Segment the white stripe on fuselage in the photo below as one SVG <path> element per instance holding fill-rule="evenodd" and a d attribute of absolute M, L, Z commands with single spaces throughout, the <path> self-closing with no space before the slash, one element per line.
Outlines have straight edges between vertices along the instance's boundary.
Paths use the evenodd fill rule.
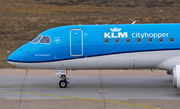
<path fill-rule="evenodd" d="M 156 68 L 168 70 L 172 70 L 172 66 L 178 63 L 180 63 L 180 50 L 172 50 L 168 51 L 154 51 L 144 52 L 128 53 L 118 54 L 101 56 L 91 57 L 80 58 L 68 60 L 58 61 L 51 62 L 37 63 L 25 63 L 9 62 L 9 63 L 19 67 L 29 68 L 42 69 L 55 69 L 62 70 L 60 69 L 79 70 L 98 69 L 139 69 L 152 68 Z"/>

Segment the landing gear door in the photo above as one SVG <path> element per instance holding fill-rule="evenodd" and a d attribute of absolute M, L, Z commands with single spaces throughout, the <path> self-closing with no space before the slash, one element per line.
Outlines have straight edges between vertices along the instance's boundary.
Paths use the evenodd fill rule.
<path fill-rule="evenodd" d="M 82 56 L 83 54 L 83 30 L 81 29 L 71 29 L 70 32 L 70 55 L 73 56 Z"/>

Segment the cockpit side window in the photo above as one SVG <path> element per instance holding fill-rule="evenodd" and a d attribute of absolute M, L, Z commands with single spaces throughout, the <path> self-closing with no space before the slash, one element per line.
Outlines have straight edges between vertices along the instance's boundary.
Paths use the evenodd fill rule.
<path fill-rule="evenodd" d="M 40 40 L 42 36 L 40 35 L 39 35 L 32 40 L 29 42 L 36 43 Z"/>
<path fill-rule="evenodd" d="M 40 41 L 40 43 L 46 44 L 50 44 L 50 37 L 48 36 L 43 36 L 43 37 Z"/>

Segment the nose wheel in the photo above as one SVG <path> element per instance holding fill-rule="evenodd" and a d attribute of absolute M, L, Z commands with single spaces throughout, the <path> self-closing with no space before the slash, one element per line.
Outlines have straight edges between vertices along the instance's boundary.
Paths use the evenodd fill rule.
<path fill-rule="evenodd" d="M 59 87 L 62 88 L 66 88 L 67 86 L 67 81 L 65 80 L 60 80 L 59 83 Z"/>
<path fill-rule="evenodd" d="M 59 82 L 59 87 L 62 88 L 66 88 L 68 86 L 66 85 L 70 83 L 66 80 L 69 80 L 69 78 L 66 78 L 66 75 L 62 75 L 60 76 L 61 80 Z"/>

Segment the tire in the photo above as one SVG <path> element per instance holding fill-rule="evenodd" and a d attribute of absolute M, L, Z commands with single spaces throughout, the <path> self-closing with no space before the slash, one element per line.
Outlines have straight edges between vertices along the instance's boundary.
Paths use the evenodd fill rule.
<path fill-rule="evenodd" d="M 67 86 L 67 81 L 65 80 L 60 80 L 59 83 L 59 87 L 62 88 L 66 88 Z"/>

